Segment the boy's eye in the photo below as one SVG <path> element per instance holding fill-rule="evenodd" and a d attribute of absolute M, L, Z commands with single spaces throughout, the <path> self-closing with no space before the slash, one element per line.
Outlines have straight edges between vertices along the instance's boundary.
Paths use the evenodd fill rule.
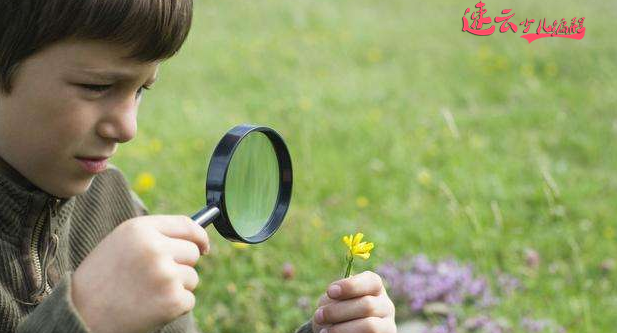
<path fill-rule="evenodd" d="M 106 85 L 86 84 L 79 84 L 79 86 L 85 89 L 95 92 L 103 92 L 108 90 L 113 86 L 111 85 Z M 141 96 L 143 93 L 144 88 L 145 89 L 149 91 L 150 87 L 145 85 L 138 89 L 137 94 L 136 92 L 137 97 Z"/>
<path fill-rule="evenodd" d="M 112 87 L 110 86 L 112 85 L 104 85 L 86 84 L 81 84 L 80 86 L 88 90 L 96 92 L 102 92 L 107 90 Z"/>
<path fill-rule="evenodd" d="M 137 97 L 141 96 L 143 93 L 144 88 L 145 90 L 149 90 L 150 88 L 151 87 L 145 85 L 141 87 L 140 87 L 137 92 Z"/>

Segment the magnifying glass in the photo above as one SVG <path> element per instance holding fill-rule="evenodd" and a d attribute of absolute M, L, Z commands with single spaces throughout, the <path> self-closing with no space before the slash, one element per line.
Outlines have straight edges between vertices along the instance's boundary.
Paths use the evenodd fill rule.
<path fill-rule="evenodd" d="M 206 193 L 206 206 L 191 218 L 204 228 L 213 223 L 219 234 L 231 241 L 253 244 L 263 242 L 272 236 L 279 228 L 289 207 L 292 187 L 292 169 L 290 155 L 283 139 L 276 131 L 268 127 L 244 124 L 237 126 L 228 131 L 215 148 L 208 167 L 205 187 Z"/>

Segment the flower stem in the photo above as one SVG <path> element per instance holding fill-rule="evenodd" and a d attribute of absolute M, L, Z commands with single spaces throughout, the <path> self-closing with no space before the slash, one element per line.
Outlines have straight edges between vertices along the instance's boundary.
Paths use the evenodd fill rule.
<path fill-rule="evenodd" d="M 344 278 L 348 278 L 350 275 L 353 263 L 354 258 L 352 254 L 348 260 L 348 264 L 346 270 L 346 272 Z"/>

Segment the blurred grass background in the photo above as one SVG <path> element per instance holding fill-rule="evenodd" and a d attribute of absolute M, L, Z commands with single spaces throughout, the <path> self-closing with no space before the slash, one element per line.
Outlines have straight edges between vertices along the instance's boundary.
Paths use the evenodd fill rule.
<path fill-rule="evenodd" d="M 494 310 L 513 321 L 530 314 L 554 319 L 571 332 L 609 332 L 617 325 L 616 271 L 600 267 L 616 257 L 617 169 L 617 62 L 617 42 L 611 24 L 617 18 L 615 2 L 605 1 L 486 2 L 487 15 L 493 18 L 504 9 L 513 8 L 515 25 L 527 18 L 536 20 L 529 32 L 535 32 L 538 21 L 585 16 L 585 39 L 546 38 L 529 43 L 520 37 L 523 31 L 502 33 L 481 37 L 461 32 L 463 11 L 477 2 L 447 1 L 435 2 L 355 0 L 239 0 L 221 1 L 205 0 L 195 2 L 194 24 L 189 39 L 179 54 L 161 66 L 158 84 L 145 95 L 140 109 L 138 137 L 121 148 L 114 162 L 123 170 L 153 213 L 191 215 L 203 205 L 205 173 L 213 147 L 228 129 L 240 123 L 266 124 L 278 130 L 286 140 L 293 158 L 295 182 L 292 205 L 282 229 L 268 242 L 247 248 L 235 247 L 208 228 L 214 250 L 198 264 L 201 277 L 195 316 L 205 332 L 289 332 L 312 316 L 318 295 L 344 272 L 342 235 L 360 231 L 377 244 L 370 261 L 357 263 L 356 270 L 372 269 L 389 260 L 421 252 L 433 258 L 453 257 L 473 264 L 482 272 L 504 271 L 521 278 L 526 288 Z M 531 270 L 525 261 L 525 250 L 536 250 L 541 258 L 539 269 Z M 294 264 L 295 278 L 282 279 L 284 263 Z M 145 173 L 152 175 L 145 188 L 138 178 Z"/>

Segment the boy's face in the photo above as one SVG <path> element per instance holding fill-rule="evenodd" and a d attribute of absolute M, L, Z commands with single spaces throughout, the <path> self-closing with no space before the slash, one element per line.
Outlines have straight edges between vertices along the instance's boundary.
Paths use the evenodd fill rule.
<path fill-rule="evenodd" d="M 0 156 L 30 181 L 45 191 L 58 197 L 66 198 L 85 192 L 90 185 L 97 171 L 90 170 L 84 158 L 104 157 L 109 158 L 116 152 L 117 144 L 129 141 L 135 136 L 137 128 L 136 120 L 142 86 L 149 86 L 154 82 L 159 62 L 146 63 L 125 59 L 127 49 L 117 45 L 99 41 L 67 40 L 52 45 L 22 62 L 13 79 L 13 89 L 9 95 L 0 91 Z"/>

